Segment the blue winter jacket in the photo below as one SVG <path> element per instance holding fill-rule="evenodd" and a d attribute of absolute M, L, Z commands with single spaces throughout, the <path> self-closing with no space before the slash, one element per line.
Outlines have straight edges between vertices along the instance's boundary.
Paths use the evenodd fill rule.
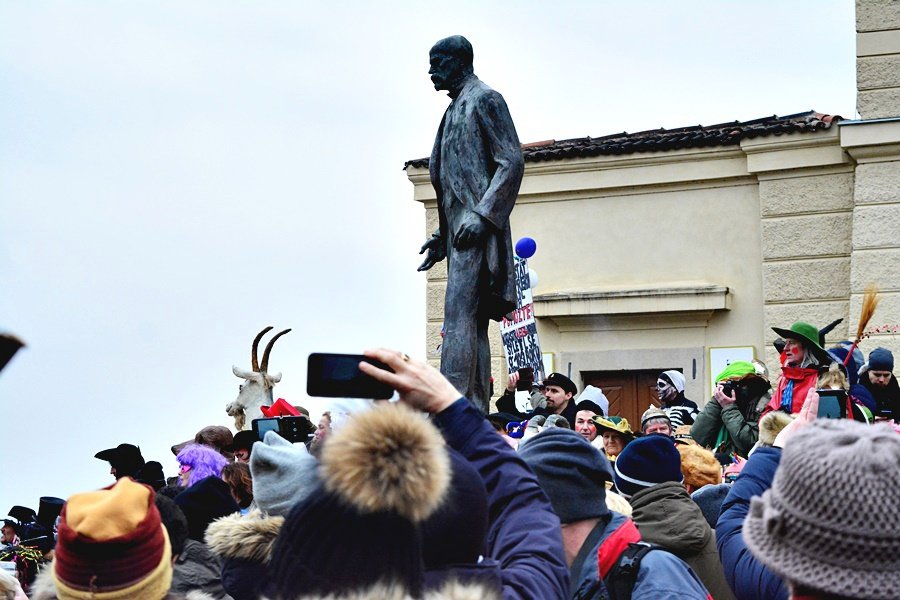
<path fill-rule="evenodd" d="M 632 591 L 632 600 L 711 600 L 711 596 L 694 571 L 684 562 L 673 554 L 661 549 L 657 549 L 647 553 L 641 560 L 640 569 Z M 590 543 L 592 539 L 596 539 L 580 567 L 573 565 L 573 569 L 578 569 L 578 573 L 573 575 L 571 600 L 598 600 L 609 598 L 609 592 L 600 577 L 598 562 L 600 549 L 614 531 L 629 521 L 628 517 L 612 511 L 610 520 L 605 523 L 601 521 L 597 527 L 605 527 L 599 538 L 588 537 L 585 544 Z"/>
<path fill-rule="evenodd" d="M 754 557 L 747 546 L 742 533 L 743 522 L 749 511 L 750 498 L 761 495 L 770 488 L 781 457 L 781 449 L 772 447 L 761 447 L 752 453 L 723 503 L 716 527 L 717 547 L 726 578 L 738 600 L 787 600 L 788 592 L 783 580 Z"/>
<path fill-rule="evenodd" d="M 481 475 L 487 491 L 489 503 L 489 524 L 485 558 L 499 564 L 503 598 L 511 600 L 560 600 L 568 597 L 569 577 L 563 546 L 559 519 L 552 510 L 549 500 L 539 486 L 537 478 L 511 447 L 494 430 L 482 414 L 464 397 L 434 417 L 434 423 L 442 432 L 447 443 L 468 460 Z"/>

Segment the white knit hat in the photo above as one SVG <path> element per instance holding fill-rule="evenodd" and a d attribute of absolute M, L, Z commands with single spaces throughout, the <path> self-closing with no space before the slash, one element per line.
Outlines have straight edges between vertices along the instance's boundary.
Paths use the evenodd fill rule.
<path fill-rule="evenodd" d="M 671 381 L 677 392 L 683 392 L 685 387 L 685 379 L 684 375 L 680 372 L 676 370 L 668 370 L 661 373 L 664 375 Z"/>
<path fill-rule="evenodd" d="M 609 416 L 609 401 L 601 389 L 591 385 L 587 385 L 582 391 L 577 399 L 577 403 L 587 399 L 597 404 L 603 411 L 603 416 Z"/>

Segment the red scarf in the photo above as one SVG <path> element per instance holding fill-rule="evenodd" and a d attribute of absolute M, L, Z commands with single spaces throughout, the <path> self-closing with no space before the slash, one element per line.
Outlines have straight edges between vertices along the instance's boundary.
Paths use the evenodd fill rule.
<path fill-rule="evenodd" d="M 818 379 L 818 369 L 812 368 L 789 367 L 784 365 L 785 356 L 783 353 L 781 357 L 782 369 L 782 374 L 777 383 L 776 389 L 770 401 L 766 406 L 762 414 L 766 414 L 781 407 L 782 396 L 789 380 L 793 382 L 793 387 L 790 413 L 795 414 L 799 412 L 803 405 L 809 390 L 816 388 Z"/>

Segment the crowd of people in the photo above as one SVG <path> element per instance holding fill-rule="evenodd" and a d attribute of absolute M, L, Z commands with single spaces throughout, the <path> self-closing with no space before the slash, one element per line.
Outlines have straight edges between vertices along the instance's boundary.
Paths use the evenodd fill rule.
<path fill-rule="evenodd" d="M 494 413 L 485 416 L 431 366 L 385 348 L 367 353 L 390 369 L 361 362 L 360 370 L 397 390 L 399 402 L 379 402 L 354 413 L 326 412 L 315 426 L 303 408 L 309 441 L 292 443 L 271 430 L 263 435 L 211 425 L 172 449 L 179 472 L 166 479 L 161 462 L 145 460 L 137 444 L 124 443 L 95 455 L 110 464 L 113 485 L 63 498 L 41 497 L 38 511 L 14 505 L 0 530 L 0 593 L 14 599 L 289 599 L 296 598 L 601 599 L 794 599 L 895 598 L 900 576 L 900 525 L 895 507 L 900 500 L 900 396 L 890 351 L 876 347 L 866 357 L 848 342 L 826 350 L 816 327 L 800 322 L 778 332 L 782 370 L 773 382 L 762 362 L 732 362 L 717 376 L 714 394 L 702 407 L 685 397 L 685 376 L 677 370 L 661 371 L 656 385 L 659 404 L 648 407 L 637 424 L 612 413 L 603 391 L 554 372 L 527 391 L 529 411 L 516 404 L 517 373 L 513 373 Z"/>

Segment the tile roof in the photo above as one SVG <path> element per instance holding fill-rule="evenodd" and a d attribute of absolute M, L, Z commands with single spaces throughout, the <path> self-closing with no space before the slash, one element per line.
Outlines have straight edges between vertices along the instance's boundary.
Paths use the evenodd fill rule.
<path fill-rule="evenodd" d="M 690 148 L 737 145 L 744 139 L 751 139 L 756 137 L 814 131 L 828 129 L 843 117 L 809 111 L 780 117 L 775 115 L 743 122 L 737 121 L 707 126 L 691 126 L 674 129 L 658 129 L 632 133 L 619 133 L 596 138 L 588 137 L 556 141 L 551 140 L 522 144 L 525 162 L 536 162 L 607 155 L 620 155 L 641 152 L 654 152 Z M 407 161 L 403 167 L 428 167 L 429 158 L 422 158 Z"/>

